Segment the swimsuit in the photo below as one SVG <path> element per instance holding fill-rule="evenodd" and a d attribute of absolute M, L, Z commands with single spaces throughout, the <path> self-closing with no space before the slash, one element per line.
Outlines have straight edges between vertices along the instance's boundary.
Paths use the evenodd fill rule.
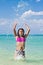
<path fill-rule="evenodd" d="M 25 38 L 23 37 L 17 37 L 16 40 L 16 42 L 25 42 Z"/>
<path fill-rule="evenodd" d="M 25 51 L 23 50 L 24 51 L 18 50 L 16 50 L 17 57 L 18 56 L 22 56 L 24 59 L 25 55 Z"/>
<path fill-rule="evenodd" d="M 24 59 L 25 55 L 25 51 L 23 50 L 16 50 L 17 57 L 18 56 L 22 56 Z M 25 42 L 26 39 L 23 37 L 17 37 L 16 40 L 16 42 Z"/>

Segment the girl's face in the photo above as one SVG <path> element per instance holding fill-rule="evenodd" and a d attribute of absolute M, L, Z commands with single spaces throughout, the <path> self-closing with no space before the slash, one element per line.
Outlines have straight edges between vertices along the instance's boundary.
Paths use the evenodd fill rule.
<path fill-rule="evenodd" d="M 23 30 L 19 30 L 19 34 L 21 37 L 24 33 Z"/>

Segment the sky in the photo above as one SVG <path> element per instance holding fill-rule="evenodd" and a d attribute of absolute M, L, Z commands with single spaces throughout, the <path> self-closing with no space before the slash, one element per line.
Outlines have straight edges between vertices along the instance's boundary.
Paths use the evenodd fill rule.
<path fill-rule="evenodd" d="M 24 27 L 22 28 L 26 29 L 26 27 L 22 25 L 24 25 L 24 23 L 28 23 L 27 24 L 30 28 L 30 34 L 43 34 L 43 0 L 0 0 L 0 34 L 13 34 L 13 27 L 15 22 L 18 22 L 18 24 L 16 28 L 17 31 L 19 29 L 17 28 Z"/>

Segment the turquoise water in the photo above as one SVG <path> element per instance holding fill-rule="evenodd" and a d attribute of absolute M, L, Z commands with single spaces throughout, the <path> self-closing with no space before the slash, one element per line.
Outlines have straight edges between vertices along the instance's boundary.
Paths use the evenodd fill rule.
<path fill-rule="evenodd" d="M 43 65 L 43 36 L 39 35 L 40 36 L 28 36 L 27 41 L 26 39 L 25 47 L 26 59 L 23 61 L 18 61 L 14 60 L 14 53 L 16 46 L 16 41 L 14 37 L 15 36 L 5 36 L 1 35 L 0 38 L 0 65 Z"/>

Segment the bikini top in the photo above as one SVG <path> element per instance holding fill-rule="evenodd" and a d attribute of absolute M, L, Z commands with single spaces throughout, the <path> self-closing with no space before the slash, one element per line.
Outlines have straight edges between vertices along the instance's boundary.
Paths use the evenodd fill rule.
<path fill-rule="evenodd" d="M 26 39 L 23 37 L 17 37 L 16 40 L 18 42 L 25 42 Z"/>

